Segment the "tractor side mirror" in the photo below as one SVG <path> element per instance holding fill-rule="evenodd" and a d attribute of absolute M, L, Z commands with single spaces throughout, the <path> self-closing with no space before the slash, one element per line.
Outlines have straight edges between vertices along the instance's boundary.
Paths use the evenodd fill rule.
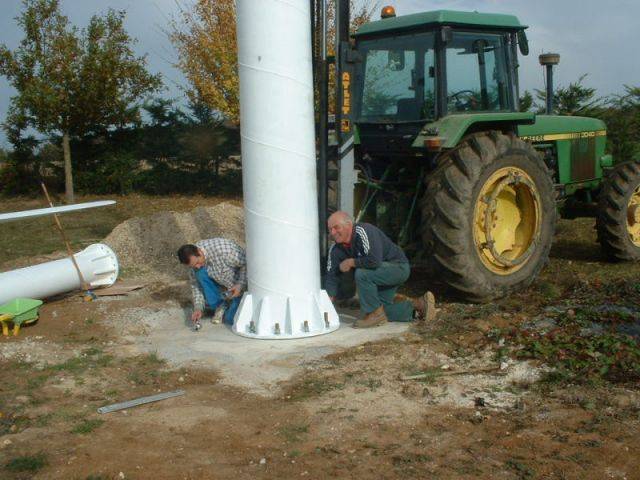
<path fill-rule="evenodd" d="M 404 70 L 405 66 L 405 54 L 404 50 L 395 51 L 391 49 L 388 53 L 387 68 L 392 71 L 400 71 Z"/>
<path fill-rule="evenodd" d="M 519 49 L 521 53 L 521 54 L 525 56 L 529 54 L 529 49 L 528 40 L 524 30 L 519 30 L 517 33 L 517 38 Z"/>

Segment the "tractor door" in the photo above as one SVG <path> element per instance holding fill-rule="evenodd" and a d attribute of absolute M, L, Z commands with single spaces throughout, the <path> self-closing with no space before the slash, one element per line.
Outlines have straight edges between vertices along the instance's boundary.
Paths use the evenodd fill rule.
<path fill-rule="evenodd" d="M 480 112 L 513 111 L 513 99 L 508 65 L 507 44 L 507 38 L 505 34 L 497 34 L 454 31 L 447 44 L 446 55 L 446 102 L 448 114 Z"/>
<path fill-rule="evenodd" d="M 356 107 L 358 128 L 362 149 L 370 154 L 389 156 L 405 156 L 412 151 L 412 142 L 426 122 L 435 118 L 435 71 L 434 34 L 429 32 L 359 41 L 358 49 L 364 60 L 357 65 L 356 80 Z"/>

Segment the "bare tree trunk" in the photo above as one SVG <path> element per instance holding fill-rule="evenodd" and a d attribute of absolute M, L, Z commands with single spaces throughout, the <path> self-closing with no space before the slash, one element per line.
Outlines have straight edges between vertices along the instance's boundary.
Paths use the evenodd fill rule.
<path fill-rule="evenodd" d="M 69 134 L 65 132 L 63 135 L 63 149 L 64 161 L 65 183 L 65 195 L 67 203 L 73 203 L 75 199 L 74 192 L 73 179 L 70 147 Z"/>

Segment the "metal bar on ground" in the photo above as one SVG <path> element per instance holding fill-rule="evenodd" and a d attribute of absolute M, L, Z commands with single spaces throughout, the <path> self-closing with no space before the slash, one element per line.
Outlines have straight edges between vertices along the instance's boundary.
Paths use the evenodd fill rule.
<path fill-rule="evenodd" d="M 14 212 L 4 213 L 0 214 L 0 223 L 12 221 L 16 221 L 31 218 L 56 214 L 67 213 L 87 209 L 114 205 L 116 202 L 112 200 L 89 202 L 64 206 L 60 206 L 51 208 L 45 208 Z"/>
<path fill-rule="evenodd" d="M 185 394 L 185 390 L 176 390 L 178 391 L 167 392 L 149 396 L 143 397 L 98 408 L 98 413 L 103 414 L 126 409 L 137 406 L 163 400 L 174 397 L 180 396 Z"/>

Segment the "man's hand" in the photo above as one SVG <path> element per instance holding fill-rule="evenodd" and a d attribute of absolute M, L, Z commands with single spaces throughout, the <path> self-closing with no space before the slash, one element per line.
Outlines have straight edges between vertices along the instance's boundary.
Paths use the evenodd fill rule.
<path fill-rule="evenodd" d="M 232 287 L 228 289 L 229 297 L 231 298 L 235 298 L 240 296 L 241 294 L 241 285 L 237 284 L 232 286 Z"/>
<path fill-rule="evenodd" d="M 203 314 L 203 311 L 201 310 L 195 310 L 192 314 L 191 319 L 193 323 L 197 322 L 198 321 L 202 318 Z"/>
<path fill-rule="evenodd" d="M 340 263 L 339 268 L 341 272 L 345 273 L 347 272 L 353 268 L 355 268 L 355 261 L 352 257 L 348 259 L 344 260 Z"/>

